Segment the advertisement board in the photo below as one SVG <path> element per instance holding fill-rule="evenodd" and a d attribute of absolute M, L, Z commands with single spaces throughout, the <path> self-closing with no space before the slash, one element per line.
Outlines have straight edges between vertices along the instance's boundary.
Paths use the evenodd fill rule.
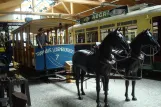
<path fill-rule="evenodd" d="M 37 70 L 52 69 L 56 68 L 60 68 L 64 67 L 65 63 L 65 61 L 71 61 L 72 59 L 72 57 L 74 53 L 74 45 L 72 44 L 68 44 L 70 45 L 59 45 L 51 46 L 47 46 L 42 49 L 37 47 L 35 49 L 35 69 Z M 46 64 L 46 68 L 45 66 Z"/>

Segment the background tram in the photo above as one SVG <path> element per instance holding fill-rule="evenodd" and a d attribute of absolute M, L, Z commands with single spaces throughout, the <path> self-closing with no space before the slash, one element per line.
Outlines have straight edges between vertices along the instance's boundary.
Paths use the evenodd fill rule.
<path fill-rule="evenodd" d="M 68 38 L 69 38 L 68 33 L 68 27 L 69 27 L 75 24 L 75 21 L 65 19 L 57 18 L 46 18 L 48 19 L 43 19 L 33 20 L 23 25 L 17 29 L 12 32 L 13 36 L 13 52 L 14 64 L 15 68 L 18 64 L 19 69 L 23 68 L 23 72 L 28 71 L 26 72 L 37 71 L 42 71 L 56 69 L 64 66 L 64 62 L 70 60 L 71 60 L 72 56 L 74 52 L 74 46 L 67 43 L 69 43 Z M 36 41 L 36 37 L 39 28 L 41 28 L 45 29 L 45 34 L 48 36 L 49 40 L 52 44 L 49 46 L 45 46 L 45 50 L 38 48 Z M 44 51 L 45 51 L 46 57 L 43 56 Z M 64 53 L 67 57 L 65 58 L 63 57 Z M 67 45 L 63 45 L 65 44 L 69 44 Z M 52 62 L 55 61 L 54 63 Z"/>
<path fill-rule="evenodd" d="M 110 17 L 93 21 L 89 22 L 87 21 L 88 17 L 84 18 L 86 22 L 84 23 L 75 25 L 69 28 L 70 43 L 79 44 L 92 44 L 98 41 L 102 41 L 109 32 L 112 31 L 118 27 L 122 28 L 121 29 L 121 31 L 126 37 L 128 42 L 130 43 L 137 35 L 137 34 L 146 29 L 149 28 L 155 37 L 158 41 L 161 46 L 161 5 L 157 5 L 159 6 L 145 7 L 144 8 L 137 10 L 133 11 L 131 10 L 130 12 L 123 14 Z M 157 71 L 161 72 L 161 51 L 160 51 L 153 57 L 146 57 L 145 60 L 143 68 L 144 69 L 152 71 Z M 147 51 L 150 53 L 153 53 L 153 50 L 149 48 Z M 99 12 L 94 14 L 98 14 L 99 16 Z"/>

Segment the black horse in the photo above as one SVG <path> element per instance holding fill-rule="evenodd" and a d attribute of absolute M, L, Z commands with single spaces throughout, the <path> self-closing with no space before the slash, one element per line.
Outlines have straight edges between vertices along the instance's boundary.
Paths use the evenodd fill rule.
<path fill-rule="evenodd" d="M 97 101 L 97 107 L 101 107 L 99 98 L 100 86 L 100 77 L 103 77 L 105 81 L 106 85 L 105 86 L 105 97 L 104 101 L 105 103 L 105 107 L 109 107 L 107 99 L 107 87 L 109 79 L 109 74 L 112 68 L 110 60 L 111 60 L 111 53 L 113 48 L 119 46 L 120 48 L 120 46 L 128 52 L 130 51 L 130 47 L 126 41 L 125 41 L 124 37 L 117 28 L 116 30 L 108 34 L 102 42 L 99 47 L 97 51 L 95 52 L 93 52 L 89 50 L 80 50 L 76 52 L 73 56 L 73 60 L 72 58 L 73 64 L 73 70 L 74 76 L 76 80 L 76 83 L 78 94 L 79 99 L 81 100 L 82 98 L 80 94 L 79 85 L 79 80 L 81 77 L 81 89 L 82 95 L 85 95 L 83 88 L 83 85 L 84 77 L 86 74 L 86 72 L 95 74 L 96 76 L 96 84 L 97 98 L 96 103 Z"/>
<path fill-rule="evenodd" d="M 131 57 L 127 58 L 123 60 L 117 61 L 117 69 L 120 70 L 125 69 L 125 77 L 131 77 L 129 76 L 137 77 L 137 73 L 140 68 L 141 68 L 142 62 L 144 59 L 144 53 L 143 55 L 142 50 L 143 48 L 148 46 L 153 47 L 156 49 L 159 49 L 160 47 L 160 46 L 157 41 L 153 38 L 153 36 L 149 30 L 150 29 L 148 29 L 143 31 L 139 34 L 138 34 L 130 44 L 131 50 Z M 132 94 L 132 100 L 137 100 L 137 98 L 135 96 L 135 87 L 136 81 L 134 80 L 136 79 L 132 80 L 132 91 L 131 96 Z M 128 96 L 128 92 L 129 80 L 127 79 L 125 79 L 125 84 L 126 88 L 125 95 L 126 98 L 125 101 L 130 101 L 129 97 Z M 120 56 L 118 54 L 114 53 L 113 54 L 117 60 Z M 119 53 L 122 54 L 123 56 L 123 53 Z"/>

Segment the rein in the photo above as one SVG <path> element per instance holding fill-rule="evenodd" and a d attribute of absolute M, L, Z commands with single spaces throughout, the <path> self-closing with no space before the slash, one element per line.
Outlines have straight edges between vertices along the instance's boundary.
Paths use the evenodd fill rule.
<path fill-rule="evenodd" d="M 146 56 L 154 56 L 155 54 L 157 54 L 160 49 L 156 49 L 157 48 L 151 45 L 145 45 L 141 47 L 141 50 L 146 47 L 149 47 L 153 49 L 153 53 L 152 54 L 147 54 L 144 52 L 143 51 L 140 52 L 144 55 Z M 139 63 L 140 63 L 139 65 L 140 65 L 141 75 L 140 75 L 140 78 L 142 78 L 142 67 L 144 63 L 145 58 L 135 58 L 135 57 L 131 57 L 132 59 L 134 59 L 134 60 L 139 60 Z M 117 68 L 117 60 L 116 60 L 116 67 L 115 68 L 113 67 L 113 68 L 116 72 L 115 73 L 117 72 L 124 80 L 130 80 L 125 78 L 124 76 L 121 76 L 121 74 L 119 72 L 118 68 Z M 138 56 L 133 53 L 133 55 Z M 122 59 L 123 60 L 126 58 Z M 119 56 L 119 54 L 117 54 Z M 155 52 L 154 52 L 155 51 Z M 140 54 L 141 55 L 141 54 Z M 127 57 L 126 57 L 127 58 Z M 143 59 L 143 60 L 142 59 Z M 121 60 L 120 60 L 121 61 Z M 142 61 L 141 60 L 142 60 Z M 114 74 L 113 75 L 114 75 Z"/>
<path fill-rule="evenodd" d="M 115 54 L 120 57 L 122 57 L 122 59 L 115 59 L 117 58 L 113 59 L 116 61 L 120 61 L 124 60 L 129 57 L 130 53 L 127 53 L 127 51 L 125 51 L 127 55 L 125 56 L 120 55 L 119 52 L 120 50 L 117 51 L 117 49 Z"/>
<path fill-rule="evenodd" d="M 126 49 L 121 45 L 121 47 L 124 49 L 120 51 L 124 51 L 126 56 L 121 55 L 119 54 L 120 50 L 115 50 L 115 52 L 114 53 L 118 56 L 123 58 L 119 60 L 120 59 L 117 60 L 115 57 L 115 61 L 121 61 L 124 60 L 129 57 L 130 53 L 128 53 Z"/>
<path fill-rule="evenodd" d="M 153 56 L 157 54 L 160 50 L 161 49 L 155 49 L 157 48 L 151 45 L 145 45 L 141 47 L 141 50 L 146 47 L 148 47 L 152 49 L 153 50 L 153 54 L 146 54 L 145 52 L 141 51 L 145 56 Z M 157 52 L 154 52 L 155 51 Z"/>

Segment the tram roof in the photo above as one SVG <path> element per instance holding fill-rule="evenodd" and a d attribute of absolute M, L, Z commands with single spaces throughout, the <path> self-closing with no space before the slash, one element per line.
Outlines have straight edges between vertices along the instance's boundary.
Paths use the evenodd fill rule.
<path fill-rule="evenodd" d="M 97 23 L 98 24 L 102 24 L 108 21 L 119 20 L 124 18 L 137 17 L 141 15 L 147 15 L 153 13 L 160 13 L 161 11 L 161 5 L 155 5 L 157 6 L 148 7 L 143 9 L 130 12 L 126 14 L 119 15 L 106 18 L 99 20 L 97 20 L 81 24 L 77 24 L 69 28 L 69 29 L 73 29 L 73 28 L 77 29 L 89 26 L 93 26 L 94 25 Z"/>
<path fill-rule="evenodd" d="M 66 26 L 69 27 L 75 24 L 76 22 L 72 20 L 65 19 L 59 18 L 44 18 L 46 19 L 41 19 L 33 20 L 27 23 L 26 23 L 20 27 L 16 29 L 13 31 L 11 32 L 14 33 L 19 32 L 24 29 L 28 29 L 26 28 L 30 26 L 30 34 L 31 32 L 33 33 L 37 33 L 39 28 L 44 28 L 45 30 L 49 29 L 53 28 L 51 29 L 60 28 L 60 22 L 63 30 L 64 29 L 65 29 Z"/>

